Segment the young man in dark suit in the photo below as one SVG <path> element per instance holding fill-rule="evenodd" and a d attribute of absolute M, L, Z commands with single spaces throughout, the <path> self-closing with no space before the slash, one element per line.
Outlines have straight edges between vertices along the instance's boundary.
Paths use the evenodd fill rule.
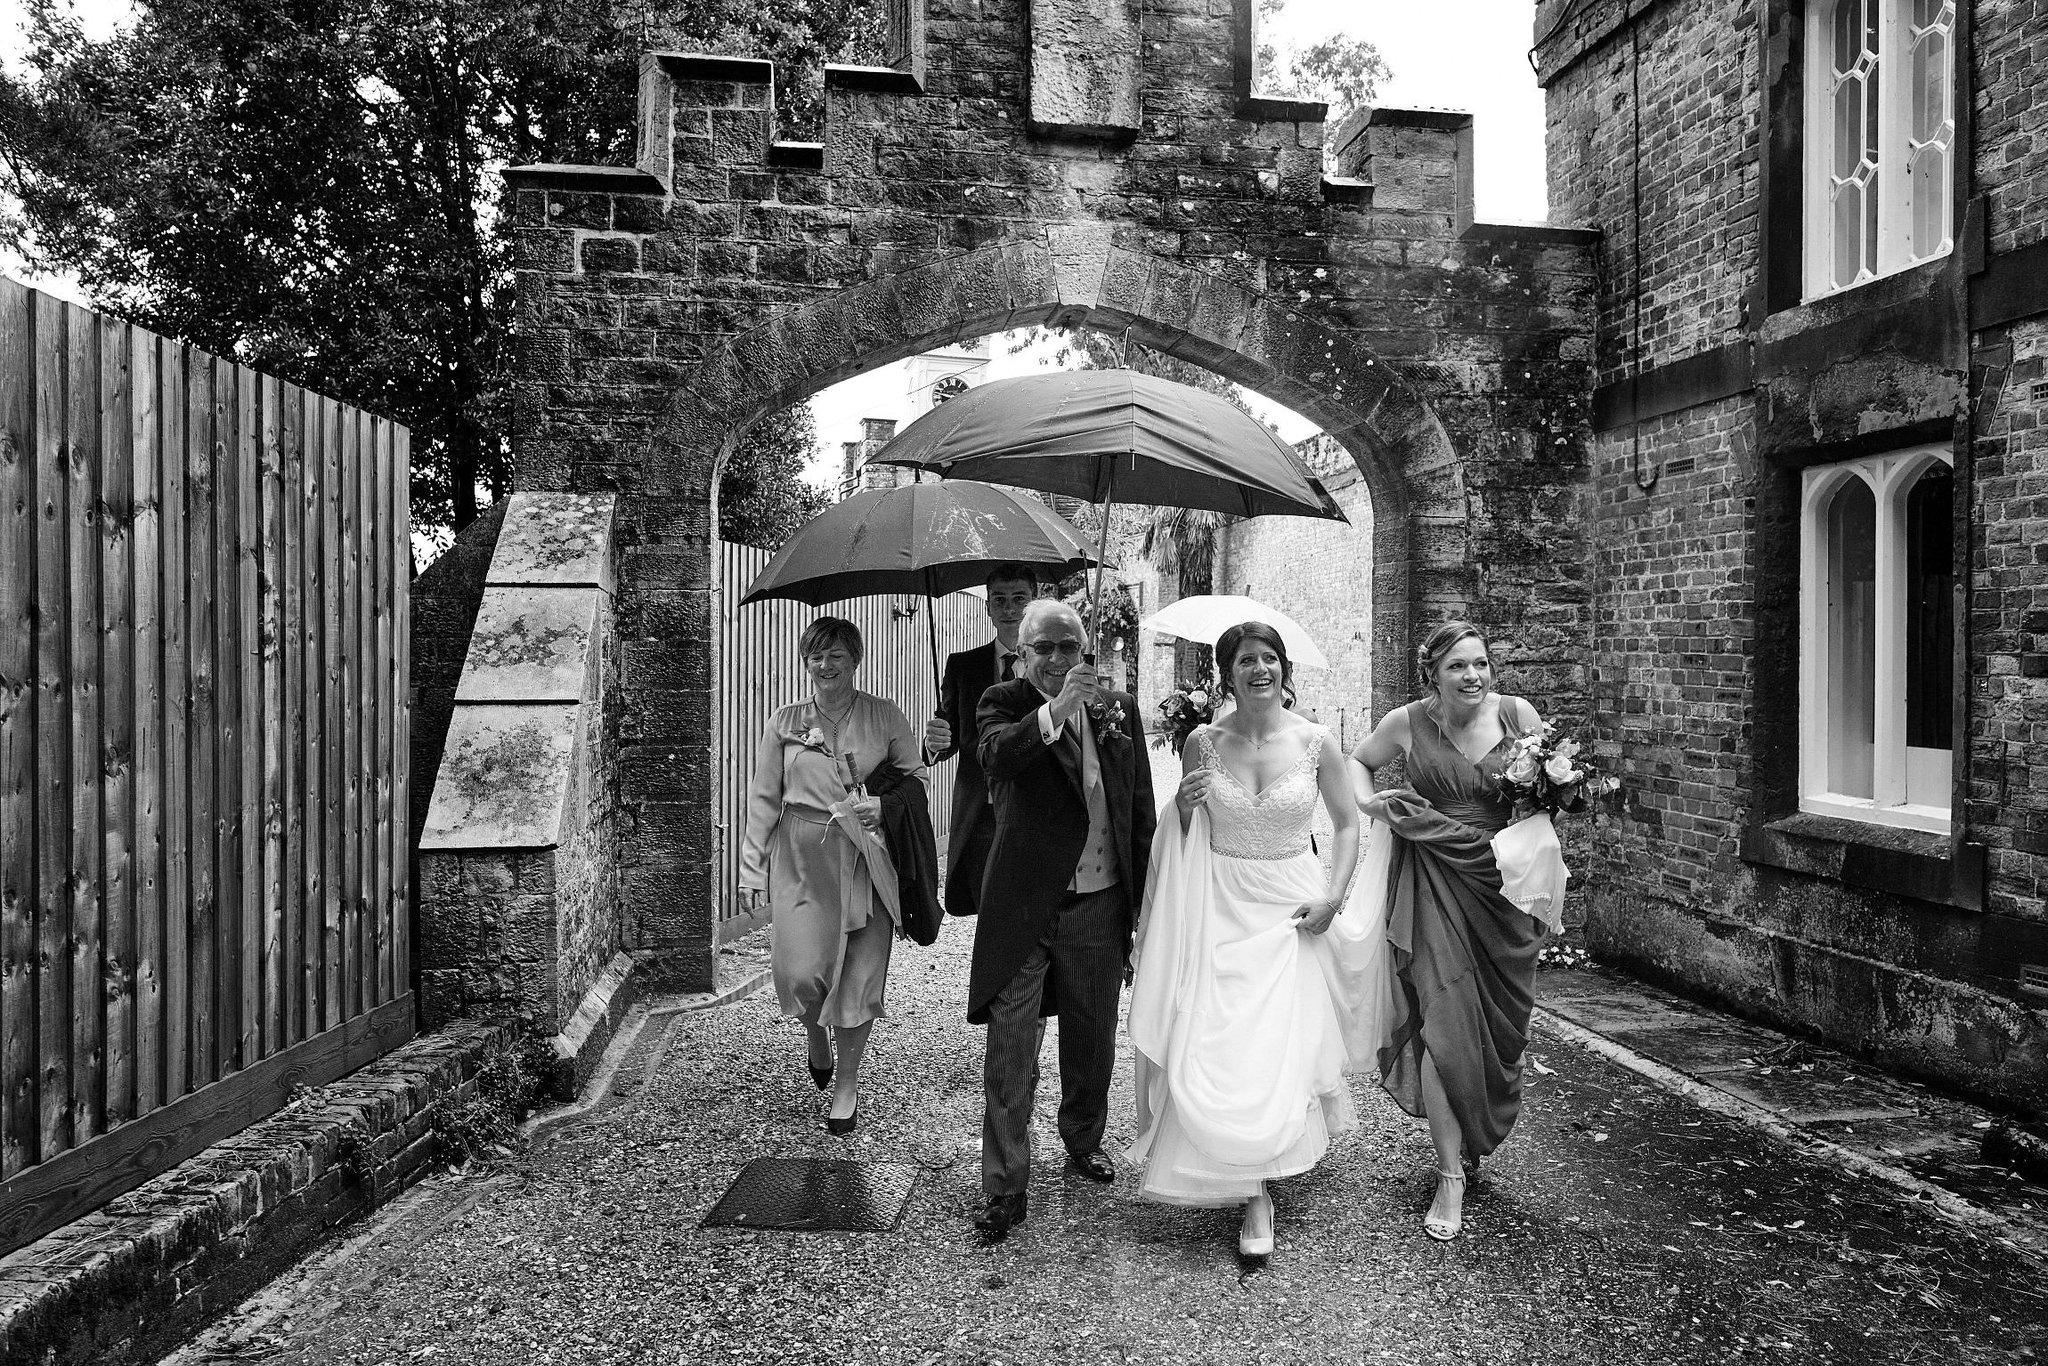
<path fill-rule="evenodd" d="M 1144 885 L 1156 816 L 1149 767 L 1134 697 L 1105 689 L 1085 657 L 1088 636 L 1077 612 L 1056 600 L 1033 601 L 1019 626 L 1024 677 L 992 686 L 982 694 L 977 713 L 977 747 L 992 799 L 994 821 L 970 971 L 968 1019 L 988 1026 L 982 1154 L 985 1207 L 976 1222 L 987 1238 L 998 1239 L 1024 1220 L 1030 1163 L 1029 1134 L 1045 1015 L 1058 1014 L 1061 1093 L 1058 1124 L 1070 1171 L 1099 1183 L 1114 1181 L 1115 1168 L 1101 1147 L 1106 1122 L 1120 992 Z"/>
<path fill-rule="evenodd" d="M 928 766 L 958 755 L 959 764 L 952 795 L 943 897 L 947 913 L 959 916 L 976 915 L 993 824 L 986 783 L 974 742 L 975 713 L 984 690 L 1010 678 L 1018 649 L 1018 629 L 1026 608 L 1039 594 L 1035 571 L 1026 565 L 1000 565 L 987 577 L 985 609 L 996 634 L 992 643 L 951 654 L 943 671 L 938 714 L 926 724 L 923 744 Z"/>

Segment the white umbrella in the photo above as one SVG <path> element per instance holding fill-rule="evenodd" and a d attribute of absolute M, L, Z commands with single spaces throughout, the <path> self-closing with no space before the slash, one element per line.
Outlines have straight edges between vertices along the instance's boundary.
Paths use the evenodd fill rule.
<path fill-rule="evenodd" d="M 1141 620 L 1141 628 L 1213 646 L 1227 628 L 1248 621 L 1259 621 L 1277 628 L 1292 663 L 1317 668 L 1330 668 L 1326 655 L 1302 626 L 1284 613 L 1245 595 L 1194 595 L 1179 600 Z"/>

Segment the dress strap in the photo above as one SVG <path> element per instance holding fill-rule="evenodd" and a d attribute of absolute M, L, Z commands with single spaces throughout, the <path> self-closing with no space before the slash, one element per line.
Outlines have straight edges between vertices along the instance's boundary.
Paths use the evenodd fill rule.
<path fill-rule="evenodd" d="M 1312 769 L 1318 764 L 1322 745 L 1327 735 L 1327 729 L 1317 726 L 1312 733 L 1311 738 L 1305 749 L 1304 759 Z"/>

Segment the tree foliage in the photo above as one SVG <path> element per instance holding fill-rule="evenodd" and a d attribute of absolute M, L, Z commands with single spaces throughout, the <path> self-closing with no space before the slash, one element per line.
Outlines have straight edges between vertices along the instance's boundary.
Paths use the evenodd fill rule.
<path fill-rule="evenodd" d="M 1391 77 L 1391 70 L 1374 45 L 1365 40 L 1338 34 L 1299 48 L 1262 39 L 1256 47 L 1256 84 L 1277 93 L 1297 98 L 1321 100 L 1329 104 L 1328 123 L 1332 126 L 1351 111 L 1368 106 L 1376 95 L 1379 83 Z M 1284 11 L 1287 0 L 1259 0 L 1258 15 L 1264 31 Z"/>
<path fill-rule="evenodd" d="M 511 486 L 508 382 L 513 301 L 503 167 L 530 162 L 626 163 L 631 158 L 639 52 L 648 44 L 775 57 L 800 108 L 821 56 L 872 61 L 881 30 L 879 0 L 691 0 L 665 7 L 658 41 L 642 6 L 600 0 L 142 0 L 131 28 L 90 41 L 59 0 L 29 0 L 29 47 L 20 76 L 0 76 L 0 202 L 16 201 L 0 233 L 33 267 L 74 271 L 97 307 L 401 421 L 413 431 L 415 523 L 461 530 L 481 501 Z"/>
<path fill-rule="evenodd" d="M 816 427 L 810 407 L 804 402 L 758 420 L 743 434 L 721 477 L 719 496 L 719 536 L 722 540 L 776 550 L 807 520 L 825 508 L 825 494 L 801 480 L 801 473 L 816 447 Z"/>

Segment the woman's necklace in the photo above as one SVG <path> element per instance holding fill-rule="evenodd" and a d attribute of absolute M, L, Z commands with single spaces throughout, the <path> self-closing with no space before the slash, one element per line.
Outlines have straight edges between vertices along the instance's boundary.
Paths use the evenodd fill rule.
<path fill-rule="evenodd" d="M 814 708 L 836 736 L 854 708 L 856 698 L 849 696 L 844 707 L 836 716 L 827 709 L 815 691 L 812 699 Z"/>

